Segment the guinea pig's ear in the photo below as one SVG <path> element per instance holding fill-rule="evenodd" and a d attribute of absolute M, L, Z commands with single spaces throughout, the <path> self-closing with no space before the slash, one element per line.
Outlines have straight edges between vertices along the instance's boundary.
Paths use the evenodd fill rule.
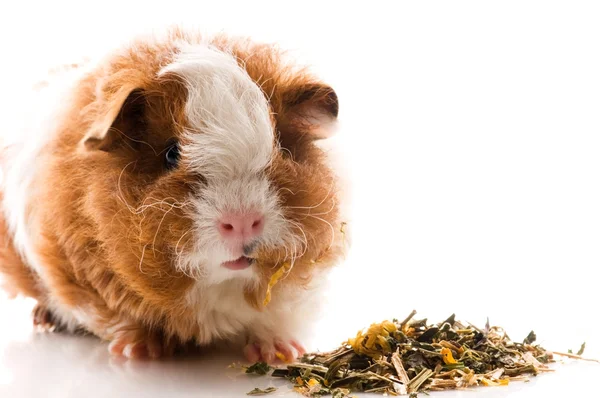
<path fill-rule="evenodd" d="M 314 135 L 315 138 L 327 138 L 334 134 L 339 108 L 339 104 L 337 95 L 333 88 L 327 85 L 319 83 L 310 83 L 298 86 L 285 93 L 284 97 L 284 101 L 288 110 L 287 115 L 288 122 L 293 126 L 301 127 Z"/>
<path fill-rule="evenodd" d="M 125 136 L 133 140 L 136 132 L 139 131 L 139 126 L 144 123 L 144 119 L 145 99 L 143 90 L 135 87 L 122 87 L 108 100 L 101 104 L 97 112 L 95 122 L 91 125 L 90 129 L 84 138 L 82 142 L 83 147 L 88 150 L 96 150 L 109 151 L 115 147 L 120 139 Z"/>

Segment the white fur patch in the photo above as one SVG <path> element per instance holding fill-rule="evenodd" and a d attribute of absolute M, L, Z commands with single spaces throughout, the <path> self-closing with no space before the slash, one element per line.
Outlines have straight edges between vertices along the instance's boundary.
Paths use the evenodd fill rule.
<path fill-rule="evenodd" d="M 173 63 L 165 67 L 159 74 L 174 73 L 185 79 L 188 90 L 186 113 L 190 127 L 187 136 L 189 143 L 182 147 L 182 158 L 195 170 L 208 179 L 229 179 L 245 174 L 259 174 L 270 161 L 274 146 L 274 134 L 270 116 L 270 109 L 265 96 L 260 89 L 237 63 L 233 56 L 205 45 L 183 44 Z"/>
<path fill-rule="evenodd" d="M 55 299 L 51 299 L 49 306 L 50 311 L 57 321 L 58 324 L 65 328 L 68 332 L 73 332 L 82 325 L 96 329 L 97 327 L 95 312 L 91 306 L 88 306 L 84 309 L 80 307 L 67 307 Z"/>
<path fill-rule="evenodd" d="M 235 337 L 246 330 L 248 325 L 254 322 L 260 314 L 248 306 L 244 299 L 244 291 L 245 281 L 238 279 L 224 282 L 220 284 L 208 285 L 201 283 L 196 283 L 194 287 L 188 291 L 187 304 L 196 311 L 200 333 L 196 337 L 201 344 L 211 343 L 216 339 L 226 339 Z"/>
<path fill-rule="evenodd" d="M 238 279 L 225 281 L 219 284 L 209 285 L 198 281 L 187 293 L 187 304 L 196 311 L 200 333 L 197 337 L 199 343 L 203 344 L 210 343 L 217 339 L 223 339 L 234 338 L 247 332 L 250 341 L 268 345 L 278 341 L 288 342 L 294 340 L 301 342 L 308 338 L 312 322 L 305 321 L 308 313 L 312 320 L 320 316 L 322 297 L 314 291 L 322 291 L 328 282 L 324 274 L 316 273 L 308 286 L 304 287 L 279 285 L 273 294 L 273 298 L 267 307 L 261 312 L 249 306 L 243 297 L 244 288 L 248 282 Z"/>

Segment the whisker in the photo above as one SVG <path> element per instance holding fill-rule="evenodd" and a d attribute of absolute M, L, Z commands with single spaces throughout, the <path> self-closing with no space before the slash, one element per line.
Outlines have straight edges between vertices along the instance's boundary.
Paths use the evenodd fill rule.
<path fill-rule="evenodd" d="M 314 215 L 312 216 L 326 215 L 332 212 L 336 206 L 336 200 L 332 201 L 332 205 L 331 205 L 330 209 L 324 212 L 318 213 L 311 213 L 309 212 L 305 214 L 307 215 Z"/>
<path fill-rule="evenodd" d="M 290 192 L 290 194 L 295 196 L 297 193 L 304 192 L 308 192 L 304 190 L 301 190 L 296 193 L 294 193 L 291 189 L 284 187 L 280 188 L 279 188 L 277 192 L 279 195 L 279 192 L 285 190 L 289 192 Z"/>
<path fill-rule="evenodd" d="M 129 205 L 124 196 L 123 192 L 121 188 L 121 180 L 124 173 L 127 168 L 132 164 L 136 162 L 137 161 L 133 161 L 129 163 L 120 171 L 119 178 L 118 177 L 117 185 L 118 193 L 117 198 L 121 200 L 132 213 L 134 213 L 133 208 L 134 210 L 133 206 Z"/>
<path fill-rule="evenodd" d="M 307 237 L 304 230 L 303 229 L 300 224 L 290 220 L 287 221 L 293 226 L 299 229 L 303 236 L 304 248 L 303 252 L 302 253 L 299 257 L 305 256 L 304 255 L 308 249 L 308 242 Z"/>
<path fill-rule="evenodd" d="M 123 136 L 129 140 L 134 142 L 143 144 L 149 147 L 153 152 L 156 157 L 159 153 L 155 150 L 153 146 L 147 142 L 142 140 L 138 140 L 131 137 L 126 134 L 122 131 L 113 127 L 111 129 L 115 131 Z M 135 149 L 128 144 L 128 143 L 127 144 L 131 149 Z"/>
<path fill-rule="evenodd" d="M 173 208 L 177 208 L 179 209 L 185 207 L 190 203 L 188 201 L 181 203 L 177 201 L 172 197 L 168 197 L 162 200 L 155 199 L 151 197 L 147 197 L 142 203 L 134 212 L 136 214 L 141 214 L 147 209 L 151 207 L 157 208 L 163 204 L 167 204 L 169 207 L 169 212 Z M 157 201 L 149 204 L 143 204 L 151 198 Z M 168 199 L 172 199 L 175 201 L 172 203 L 166 202 Z"/>
<path fill-rule="evenodd" d="M 156 239 L 163 222 L 167 215 L 173 208 L 172 206 L 170 209 L 164 212 L 163 216 L 160 221 L 154 236 L 152 245 L 154 254 L 155 256 L 155 251 L 154 253 L 155 247 Z"/>
<path fill-rule="evenodd" d="M 320 206 L 327 200 L 332 193 L 333 191 L 333 182 L 330 186 L 328 191 L 325 197 L 317 204 L 313 206 L 285 206 L 286 209 L 304 209 L 311 210 Z"/>
<path fill-rule="evenodd" d="M 147 245 L 144 245 L 142 249 L 142 253 L 140 258 L 139 267 L 138 267 L 140 271 L 143 274 L 147 274 L 143 271 L 142 266 L 144 257 L 146 248 Z"/>
<path fill-rule="evenodd" d="M 332 224 L 325 220 L 319 217 L 312 215 L 306 215 L 313 218 L 314 218 L 323 222 L 329 226 L 331 230 L 331 242 L 329 248 L 328 246 L 328 250 L 332 247 L 335 239 L 335 230 Z"/>
<path fill-rule="evenodd" d="M 178 247 L 182 240 L 193 228 L 189 228 L 185 233 L 181 235 L 181 236 L 177 242 L 175 247 L 175 251 L 178 256 L 180 256 L 183 252 L 183 248 L 182 251 L 178 252 Z"/>

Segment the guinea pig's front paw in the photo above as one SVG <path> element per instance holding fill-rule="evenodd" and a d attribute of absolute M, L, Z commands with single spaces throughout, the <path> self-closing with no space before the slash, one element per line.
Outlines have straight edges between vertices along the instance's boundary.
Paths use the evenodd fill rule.
<path fill-rule="evenodd" d="M 174 344 L 166 341 L 157 334 L 141 329 L 125 329 L 115 333 L 108 347 L 111 354 L 121 356 L 132 359 L 155 359 L 173 355 L 174 349 Z"/>
<path fill-rule="evenodd" d="M 252 363 L 262 361 L 272 364 L 278 361 L 284 362 L 292 362 L 299 357 L 305 354 L 305 350 L 303 346 L 294 339 L 286 340 L 278 338 L 274 338 L 272 339 L 257 339 L 249 342 L 244 349 L 244 353 L 248 361 Z"/>

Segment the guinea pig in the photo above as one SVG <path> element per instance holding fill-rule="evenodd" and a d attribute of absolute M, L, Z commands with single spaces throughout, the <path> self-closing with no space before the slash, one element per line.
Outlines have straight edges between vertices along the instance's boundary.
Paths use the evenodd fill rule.
<path fill-rule="evenodd" d="M 0 270 L 8 293 L 35 298 L 34 323 L 71 331 L 81 330 L 107 341 L 110 353 L 131 358 L 170 356 L 175 348 L 190 344 L 198 346 L 241 339 L 248 361 L 293 360 L 305 352 L 300 336 L 311 324 L 309 315 L 323 297 L 322 283 L 346 253 L 345 221 L 340 210 L 341 191 L 337 172 L 321 143 L 334 133 L 339 107 L 337 92 L 306 69 L 295 64 L 276 46 L 224 35 L 207 36 L 174 28 L 164 35 L 141 36 L 96 61 L 71 65 L 54 72 L 50 80 L 36 87 L 35 98 L 18 104 L 28 112 L 12 131 L 2 132 L 1 165 Z"/>

